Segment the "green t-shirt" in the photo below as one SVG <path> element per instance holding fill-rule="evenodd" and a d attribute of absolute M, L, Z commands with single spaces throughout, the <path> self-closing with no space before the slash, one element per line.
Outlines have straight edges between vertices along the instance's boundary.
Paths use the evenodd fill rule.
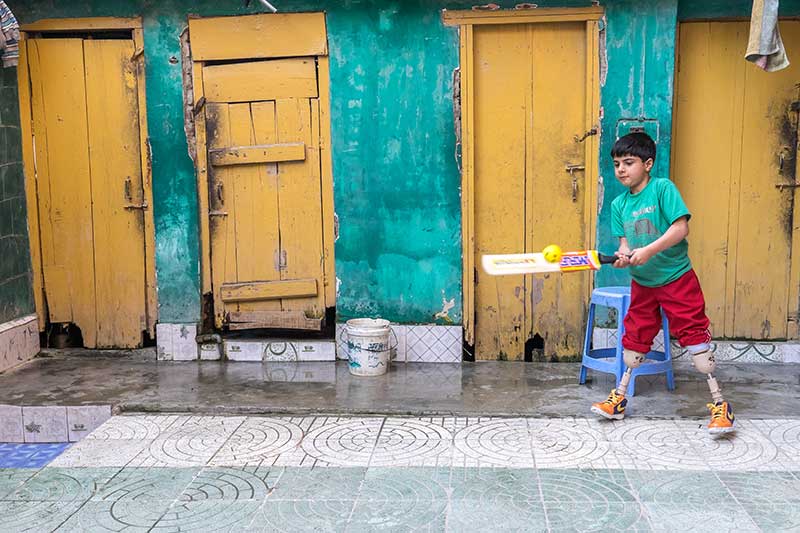
<path fill-rule="evenodd" d="M 645 247 L 662 236 L 677 219 L 691 216 L 676 186 L 669 179 L 651 179 L 644 189 L 635 195 L 628 191 L 614 199 L 611 207 L 613 236 L 626 238 L 631 249 Z M 629 267 L 632 277 L 639 284 L 650 287 L 659 287 L 674 281 L 691 269 L 691 264 L 688 254 L 688 242 L 684 239 L 675 245 L 655 255 L 645 265 Z"/>

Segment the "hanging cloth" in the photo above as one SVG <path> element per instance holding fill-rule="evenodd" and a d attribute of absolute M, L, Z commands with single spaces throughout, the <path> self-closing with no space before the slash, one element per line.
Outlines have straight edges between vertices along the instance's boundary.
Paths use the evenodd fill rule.
<path fill-rule="evenodd" d="M 19 40 L 20 38 L 18 22 L 11 11 L 3 0 L 0 0 L 0 58 L 2 58 L 2 63 L 4 67 L 12 67 L 17 66 L 19 58 Z"/>
<path fill-rule="evenodd" d="M 779 31 L 778 24 L 778 14 L 779 0 L 754 0 L 753 4 L 750 27 L 749 39 L 745 58 L 768 72 L 776 71 L 788 67 L 789 63 Z"/>

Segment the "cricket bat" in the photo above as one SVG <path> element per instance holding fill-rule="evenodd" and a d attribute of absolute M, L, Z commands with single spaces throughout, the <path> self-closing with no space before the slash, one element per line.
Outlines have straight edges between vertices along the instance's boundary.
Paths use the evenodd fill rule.
<path fill-rule="evenodd" d="M 613 255 L 604 255 L 595 250 L 563 252 L 560 262 L 548 262 L 542 253 L 510 254 L 486 255 L 482 256 L 482 264 L 485 271 L 491 275 L 512 275 L 585 271 L 589 270 L 593 271 L 599 270 L 602 265 L 614 263 L 618 258 Z"/>

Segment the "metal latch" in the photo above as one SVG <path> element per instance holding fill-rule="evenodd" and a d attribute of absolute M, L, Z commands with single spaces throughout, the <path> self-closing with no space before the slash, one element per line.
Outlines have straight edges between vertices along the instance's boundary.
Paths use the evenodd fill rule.
<path fill-rule="evenodd" d="M 146 210 L 149 208 L 148 203 L 144 202 L 140 204 L 128 204 L 124 206 L 124 209 L 129 210 Z"/>
<path fill-rule="evenodd" d="M 585 165 L 574 165 L 566 165 L 565 170 L 570 174 L 572 181 L 572 201 L 575 202 L 577 201 L 578 187 L 577 177 L 575 175 L 575 171 L 585 171 Z"/>
<path fill-rule="evenodd" d="M 785 189 L 792 189 L 800 187 L 800 182 L 794 182 L 796 183 L 780 184 L 776 184 L 775 187 L 782 191 Z"/>
<path fill-rule="evenodd" d="M 209 211 L 209 216 L 213 216 L 226 217 L 228 216 L 228 212 L 215 210 L 211 210 L 213 211 Z"/>

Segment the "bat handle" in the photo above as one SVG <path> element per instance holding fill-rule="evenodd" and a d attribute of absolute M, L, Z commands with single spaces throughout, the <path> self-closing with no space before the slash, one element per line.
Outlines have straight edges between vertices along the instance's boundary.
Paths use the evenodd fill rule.
<path fill-rule="evenodd" d="M 601 265 L 606 264 L 612 264 L 617 261 L 617 257 L 614 255 L 610 255 L 600 254 L 598 253 L 599 260 Z"/>

